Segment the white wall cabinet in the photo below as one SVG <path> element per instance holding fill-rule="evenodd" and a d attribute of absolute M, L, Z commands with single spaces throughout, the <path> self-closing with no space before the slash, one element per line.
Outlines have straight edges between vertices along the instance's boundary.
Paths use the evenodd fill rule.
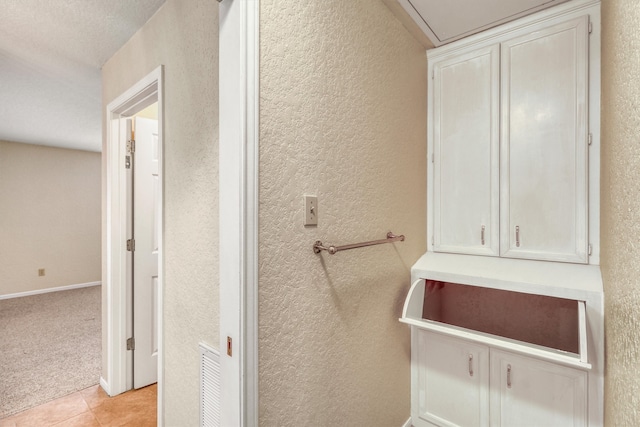
<path fill-rule="evenodd" d="M 432 131 L 430 138 L 433 178 L 433 251 L 581 263 L 588 263 L 588 125 L 589 15 L 570 18 L 562 16 L 547 19 L 536 25 L 490 38 L 486 42 L 465 44 L 463 39 L 454 46 L 430 51 L 430 64 L 433 80 L 429 93 Z"/>
<path fill-rule="evenodd" d="M 587 426 L 587 375 L 586 371 L 512 353 L 462 339 L 416 328 L 414 332 L 419 345 L 415 356 L 418 360 L 416 376 L 417 393 L 412 394 L 415 401 L 412 406 L 419 409 L 418 414 L 412 414 L 413 427 L 443 426 Z"/>
<path fill-rule="evenodd" d="M 604 295 L 599 261 L 600 207 L 600 0 L 573 0 L 427 51 L 430 84 L 428 96 L 427 251 L 412 267 L 412 283 L 400 320 L 411 326 L 412 423 L 414 427 L 466 425 L 481 426 L 540 425 L 603 426 L 604 420 Z M 434 291 L 451 284 L 521 293 L 517 299 L 503 295 L 505 306 L 516 300 L 529 304 L 528 294 L 575 301 L 578 319 L 566 317 L 562 326 L 576 325 L 579 338 L 571 343 L 572 350 L 536 341 L 539 336 L 551 336 L 554 332 L 538 329 L 529 322 L 537 313 L 515 323 L 513 312 L 481 315 L 478 322 L 454 323 L 449 310 L 465 310 L 450 299 L 439 306 Z M 462 302 L 484 314 L 485 307 L 462 289 Z M 482 329 L 493 321 L 497 326 L 512 325 L 514 334 L 500 334 L 500 327 Z M 442 309 L 431 316 L 425 314 L 430 306 Z M 438 298 L 456 294 L 451 287 Z"/>

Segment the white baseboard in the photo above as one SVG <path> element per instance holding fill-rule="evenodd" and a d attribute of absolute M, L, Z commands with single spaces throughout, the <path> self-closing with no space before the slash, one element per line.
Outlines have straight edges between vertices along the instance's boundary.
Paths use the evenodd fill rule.
<path fill-rule="evenodd" d="M 412 421 L 410 417 L 403 425 L 402 427 L 412 427 Z"/>
<path fill-rule="evenodd" d="M 103 390 L 106 394 L 110 396 L 109 384 L 108 383 L 101 375 L 100 380 L 100 385 Z"/>
<path fill-rule="evenodd" d="M 0 300 L 22 297 L 35 295 L 40 294 L 53 292 L 64 291 L 74 289 L 101 285 L 102 283 L 100 280 L 95 282 L 91 282 L 79 284 L 65 286 L 52 288 L 47 288 L 38 290 L 22 292 L 4 295 L 0 295 Z"/>

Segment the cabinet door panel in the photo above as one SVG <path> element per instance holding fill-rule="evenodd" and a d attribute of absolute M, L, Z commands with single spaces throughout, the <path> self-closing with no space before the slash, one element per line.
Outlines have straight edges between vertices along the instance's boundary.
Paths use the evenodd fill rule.
<path fill-rule="evenodd" d="M 434 251 L 486 255 L 499 255 L 499 249 L 499 45 L 493 45 L 434 64 L 434 196 Z"/>
<path fill-rule="evenodd" d="M 501 49 L 502 92 L 501 189 L 501 250 L 502 256 L 557 261 L 587 263 L 587 163 L 588 135 L 587 127 L 588 17 L 585 16 L 504 42 Z"/>
<path fill-rule="evenodd" d="M 418 418 L 412 419 L 415 426 L 435 424 L 441 426 L 488 426 L 489 394 L 488 386 L 489 382 L 489 352 L 488 347 L 468 342 L 436 333 L 418 330 L 418 350 L 417 354 L 418 368 Z"/>
<path fill-rule="evenodd" d="M 562 366 L 519 355 L 491 349 L 491 426 L 587 426 L 587 399 L 587 372 L 576 369 Z"/>

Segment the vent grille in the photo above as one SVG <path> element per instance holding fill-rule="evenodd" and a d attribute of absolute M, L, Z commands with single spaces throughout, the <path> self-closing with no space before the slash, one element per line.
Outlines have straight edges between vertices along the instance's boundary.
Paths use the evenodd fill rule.
<path fill-rule="evenodd" d="M 220 421 L 221 383 L 220 368 L 220 357 L 219 352 L 200 342 L 200 424 L 201 427 L 220 427 Z"/>

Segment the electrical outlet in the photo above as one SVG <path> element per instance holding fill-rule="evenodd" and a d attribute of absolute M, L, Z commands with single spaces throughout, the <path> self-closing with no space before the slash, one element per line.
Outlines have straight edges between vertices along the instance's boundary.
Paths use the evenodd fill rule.
<path fill-rule="evenodd" d="M 318 203 L 317 196 L 308 195 L 304 195 L 304 226 L 311 226 L 318 225 Z"/>
<path fill-rule="evenodd" d="M 43 268 L 39 269 L 38 270 L 38 276 L 45 276 L 45 269 Z"/>

